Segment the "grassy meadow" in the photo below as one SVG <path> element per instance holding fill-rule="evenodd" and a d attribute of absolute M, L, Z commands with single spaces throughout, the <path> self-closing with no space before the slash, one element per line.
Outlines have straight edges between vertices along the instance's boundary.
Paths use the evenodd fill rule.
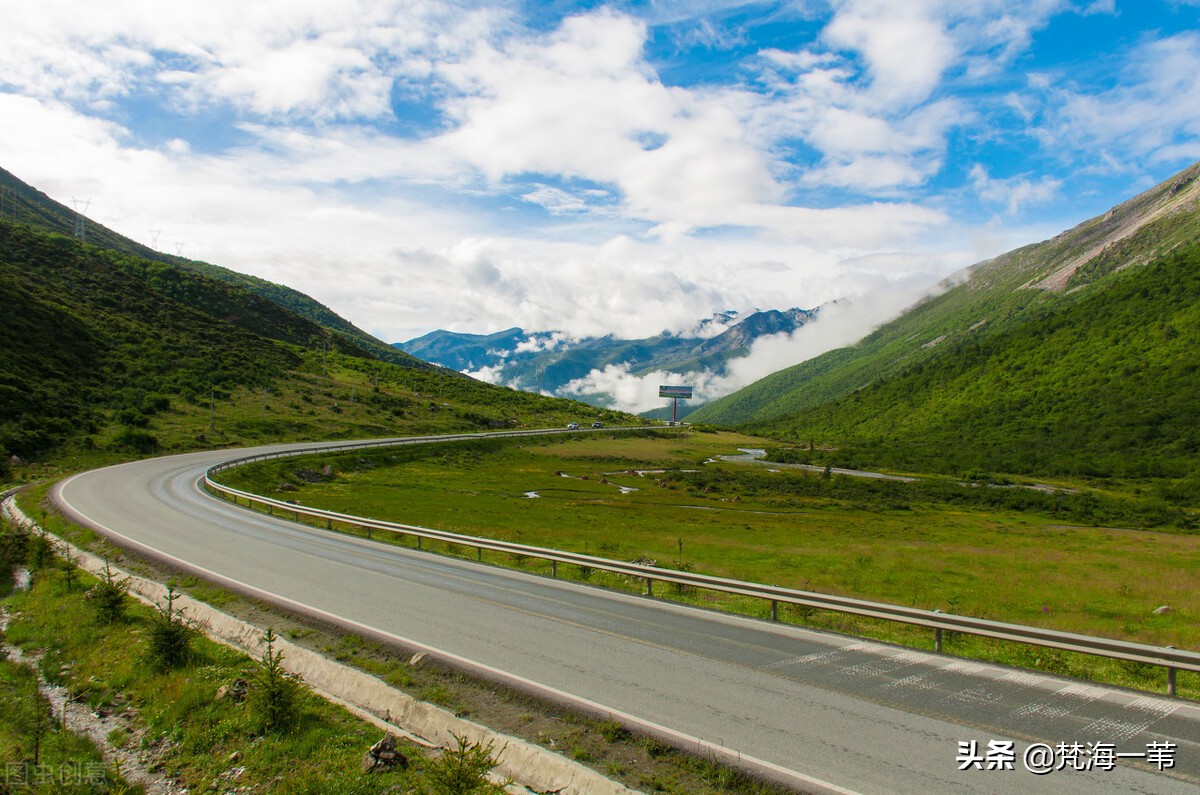
<path fill-rule="evenodd" d="M 1192 618 L 1200 611 L 1200 536 L 1173 530 L 1091 526 L 1070 520 L 1097 512 L 1097 501 L 1145 525 L 1155 514 L 1130 495 L 1121 501 L 1080 488 L 1051 493 L 1016 487 L 1000 489 L 935 480 L 904 483 L 709 460 L 744 447 L 764 447 L 762 440 L 727 433 L 595 434 L 557 441 L 465 443 L 253 465 L 223 475 L 232 485 L 341 512 L 624 560 L 649 559 L 664 567 L 1013 622 L 1181 648 L 1200 647 L 1200 630 Z M 1161 690 L 1161 670 L 964 637 L 954 639 L 949 650 L 1090 678 Z M 933 643 L 930 631 L 787 607 L 780 617 L 820 627 L 928 647 Z M 710 593 L 673 593 L 661 586 L 656 595 L 766 616 L 767 604 Z M 599 572 L 575 572 L 561 565 L 558 573 L 635 591 L 642 586 Z M 485 560 L 549 573 L 549 563 L 485 554 Z M 336 475 L 313 484 L 295 476 L 300 468 L 320 469 L 330 462 Z M 1000 492 L 1017 494 L 1026 510 L 995 507 Z M 474 557 L 474 549 L 441 550 Z M 1161 604 L 1173 608 L 1168 615 L 1153 614 Z M 1180 689 L 1191 687 L 1189 675 L 1181 675 Z"/>

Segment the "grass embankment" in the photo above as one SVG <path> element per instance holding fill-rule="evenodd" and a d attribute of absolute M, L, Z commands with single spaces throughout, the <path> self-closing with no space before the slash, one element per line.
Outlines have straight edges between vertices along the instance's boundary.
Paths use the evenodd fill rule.
<path fill-rule="evenodd" d="M 155 613 L 139 609 L 108 638 L 93 626 L 95 615 L 79 594 L 92 580 L 83 576 L 79 587 L 67 588 L 61 559 L 35 578 L 33 593 L 15 595 L 2 603 L 18 610 L 25 625 L 16 632 L 28 648 L 44 648 L 68 681 L 85 683 L 80 690 L 89 703 L 125 705 L 141 716 L 139 733 L 116 737 L 130 753 L 166 746 L 173 762 L 158 758 L 166 772 L 210 787 L 213 776 L 244 766 L 236 781 L 221 779 L 220 787 L 248 787 L 271 792 L 350 792 L 397 791 L 415 793 L 460 792 L 440 789 L 419 771 L 407 777 L 390 774 L 378 779 L 357 775 L 362 754 L 380 732 L 306 694 L 296 736 L 257 732 L 254 720 L 214 699 L 217 687 L 260 669 L 257 662 L 203 640 L 186 668 L 167 677 L 146 660 L 146 635 Z M 507 734 L 542 745 L 637 789 L 681 795 L 782 795 L 779 788 L 754 781 L 739 771 L 682 753 L 654 739 L 634 735 L 615 722 L 587 718 L 428 662 L 413 666 L 406 652 L 305 621 L 186 575 L 174 580 L 179 590 L 260 627 L 272 622 L 282 637 L 375 676 L 397 689 Z M 51 508 L 37 517 L 53 534 L 113 559 L 144 577 L 165 581 L 172 574 L 130 557 L 88 529 L 66 522 Z M 20 499 L 27 512 L 44 500 L 49 484 L 29 488 Z M 265 755 L 259 765 L 227 761 L 237 747 Z M 292 753 L 313 756 L 312 785 L 300 783 L 310 773 L 305 766 L 284 764 Z M 6 571 L 2 554 L 9 544 L 0 542 L 0 570 Z M 124 661 L 107 670 L 109 656 Z M 358 756 L 342 754 L 342 746 L 357 750 Z M 419 754 L 410 748 L 406 754 L 415 761 Z M 13 537 L 0 532 L 0 541 Z"/>
<path fill-rule="evenodd" d="M 51 714 L 50 704 L 38 689 L 38 680 L 34 669 L 0 657 L 0 750 L 0 763 L 3 767 L 0 791 L 63 794 L 101 791 L 118 792 L 141 792 L 140 788 L 130 787 L 113 767 L 106 764 L 98 748 L 84 737 L 63 729 Z"/>
<path fill-rule="evenodd" d="M 728 434 L 693 433 L 686 436 L 597 436 L 552 442 L 458 444 L 256 464 L 223 474 L 231 485 L 336 511 L 623 560 L 644 559 L 714 575 L 1179 648 L 1200 648 L 1200 571 L 1192 564 L 1200 550 L 1200 536 L 1186 533 L 1085 525 L 1101 509 L 1147 524 L 1156 514 L 1152 503 L 1143 511 L 1135 494 L 1099 495 L 1086 489 L 1055 493 L 961 485 L 947 481 L 890 482 L 704 461 L 742 446 L 762 446 L 762 440 Z M 946 643 L 950 652 L 1161 692 L 1166 678 L 1161 669 L 957 635 Z M 930 648 L 932 632 L 827 612 L 780 606 L 782 620 Z M 766 603 L 707 592 L 679 593 L 660 586 L 659 596 L 766 617 Z M 604 573 L 559 566 L 559 574 L 630 591 L 645 587 Z M 549 573 L 549 563 L 484 553 L 484 561 Z M 1180 673 L 1180 694 L 1200 695 L 1198 677 Z M 474 549 L 433 544 L 435 550 L 475 557 Z M 996 508 L 999 498 L 1023 505 L 1028 494 L 1029 511 Z M 311 478 L 327 462 L 335 468 L 332 478 Z M 1153 614 L 1162 604 L 1172 607 L 1168 614 Z"/>
<path fill-rule="evenodd" d="M 249 704 L 218 696 L 220 688 L 241 679 L 253 682 L 257 676 L 258 662 L 199 636 L 192 638 L 187 663 L 178 669 L 162 671 L 155 663 L 148 644 L 156 613 L 131 603 L 125 619 L 111 625 L 99 621 L 83 590 L 96 582 L 86 575 L 78 574 L 79 586 L 71 588 L 59 570 L 37 573 L 31 590 L 10 595 L 5 601 L 13 616 L 5 640 L 41 657 L 37 667 L 46 681 L 69 688 L 73 696 L 97 710 L 131 715 L 127 728 L 114 729 L 107 739 L 123 755 L 147 754 L 168 778 L 192 790 L 244 787 L 271 792 L 385 792 L 398 785 L 419 791 L 425 780 L 420 772 L 392 772 L 367 776 L 359 768 L 364 753 L 380 736 L 379 730 L 303 690 L 294 724 L 286 731 L 264 731 Z M 0 749 L 5 764 L 29 762 L 28 739 L 17 738 Z M 81 756 L 73 751 L 60 760 L 74 764 Z M 89 765 L 98 758 L 94 751 L 82 756 Z M 416 750 L 401 749 L 416 761 Z M 94 781 L 89 791 L 104 791 Z M 28 699 L 16 707 L 28 711 Z"/>

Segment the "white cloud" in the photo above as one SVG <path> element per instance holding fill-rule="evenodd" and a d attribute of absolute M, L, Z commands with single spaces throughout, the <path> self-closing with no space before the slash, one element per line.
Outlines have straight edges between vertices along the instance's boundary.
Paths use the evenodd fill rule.
<path fill-rule="evenodd" d="M 730 360 L 723 374 L 708 370 L 684 373 L 662 371 L 634 374 L 628 364 L 608 365 L 572 381 L 559 390 L 560 395 L 580 397 L 606 394 L 617 410 L 643 412 L 664 406 L 666 400 L 658 397 L 658 385 L 693 385 L 696 402 L 707 402 L 732 393 L 772 373 L 800 363 L 830 350 L 852 344 L 921 299 L 942 288 L 932 285 L 927 277 L 929 265 L 907 257 L 874 257 L 845 264 L 845 268 L 851 275 L 846 284 L 857 283 L 858 291 L 853 298 L 823 305 L 816 319 L 790 333 L 767 335 L 756 339 L 746 356 Z"/>
<path fill-rule="evenodd" d="M 1009 216 L 1017 216 L 1024 206 L 1050 203 L 1058 194 L 1062 186 L 1061 180 L 1046 175 L 1034 181 L 1027 176 L 1021 176 L 1004 179 L 997 179 L 990 177 L 985 167 L 978 163 L 969 171 L 972 185 L 978 195 L 988 203 L 1004 205 Z"/>
<path fill-rule="evenodd" d="M 517 344 L 513 351 L 514 354 L 527 353 L 536 353 L 555 350 L 577 341 L 572 335 L 556 331 L 548 334 L 540 333 L 531 334 L 528 338 Z"/>
<path fill-rule="evenodd" d="M 503 364 L 498 364 L 494 366 L 485 366 L 477 370 L 464 370 L 463 373 L 477 380 L 487 383 L 499 385 L 503 383 L 502 376 Z"/>
<path fill-rule="evenodd" d="M 1181 157 L 1193 157 L 1200 148 L 1200 82 L 1195 78 L 1200 72 L 1200 33 L 1188 32 L 1142 42 L 1130 53 L 1117 86 L 1106 91 L 1092 92 L 1070 87 L 1050 88 L 1046 102 L 1055 110 L 1044 139 L 1050 145 L 1068 141 L 1072 150 L 1086 152 L 1105 151 L 1137 158 L 1147 157 L 1171 160 Z"/>
<path fill-rule="evenodd" d="M 329 119 L 378 117 L 389 111 L 389 94 L 394 77 L 426 71 L 428 57 L 460 51 L 504 24 L 505 14 L 449 2 L 427 3 L 414 0 L 349 0 L 334 4 L 313 0 L 263 0 L 250 4 L 232 0 L 162 4 L 145 0 L 121 0 L 84 6 L 70 0 L 45 0 L 32 4 L 5 4 L 6 45 L 0 52 L 0 70 L 6 83 L 33 97 L 83 102 L 159 89 L 181 106 L 198 109 L 226 102 L 260 116 L 304 114 Z"/>
<path fill-rule="evenodd" d="M 480 332 L 511 326 L 636 337 L 689 329 L 716 310 L 815 305 L 835 298 L 864 295 L 879 278 L 935 279 L 1014 240 L 997 228 L 977 244 L 956 225 L 958 210 L 935 180 L 946 177 L 947 141 L 964 124 L 977 136 L 987 113 L 970 91 L 1028 47 L 1033 33 L 1066 4 L 1057 0 L 913 0 L 904 4 L 857 0 L 776 12 L 827 15 L 828 28 L 789 50 L 767 49 L 703 83 L 670 85 L 647 59 L 652 25 L 668 22 L 680 47 L 743 48 L 754 31 L 715 21 L 734 1 L 651 5 L 643 21 L 607 7 L 578 14 L 557 25 L 522 28 L 519 5 L 427 0 L 286 0 L 156 3 L 148 0 L 1 2 L 5 45 L 0 51 L 0 164 L 59 199 L 92 198 L 92 218 L 147 243 L 150 229 L 163 229 L 159 245 L 301 289 L 386 340 L 405 339 L 438 327 Z M 1112 153 L 1178 157 L 1195 149 L 1196 33 L 1139 46 L 1118 88 L 1103 93 L 1066 86 L 1057 130 Z M 1055 181 L 1021 168 L 1019 177 L 998 181 L 983 171 L 964 186 L 1012 213 L 1054 197 Z M 1065 84 L 1052 75 L 1040 93 L 1005 90 L 1011 111 L 1044 119 L 1032 96 Z M 410 96 L 430 118 L 405 127 L 390 114 L 393 98 Z M 162 109 L 148 124 L 137 124 L 146 106 Z M 1157 121 L 1147 129 L 1133 125 L 1137 113 Z M 912 260 L 905 252 L 942 252 Z"/>
<path fill-rule="evenodd" d="M 823 39 L 836 49 L 851 49 L 860 53 L 870 76 L 869 92 L 878 104 L 910 106 L 927 99 L 938 85 L 944 72 L 954 64 L 959 55 L 959 50 L 941 18 L 926 3 L 914 2 L 895 3 L 884 0 L 848 0 L 840 3 L 835 17 L 824 30 Z"/>

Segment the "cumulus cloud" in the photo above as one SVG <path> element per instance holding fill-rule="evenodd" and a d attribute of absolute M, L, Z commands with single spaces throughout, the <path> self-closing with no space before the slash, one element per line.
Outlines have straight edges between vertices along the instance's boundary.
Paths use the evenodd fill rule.
<path fill-rule="evenodd" d="M 389 110 L 389 93 L 395 78 L 428 72 L 430 59 L 469 48 L 492 28 L 504 28 L 504 12 L 450 2 L 426 3 L 413 0 L 348 0 L 335 4 L 306 0 L 264 0 L 249 5 L 233 0 L 163 4 L 140 0 L 120 0 L 84 7 L 70 0 L 46 0 L 32 4 L 9 4 L 5 10 L 6 46 L 0 53 L 4 82 L 38 98 L 87 102 L 157 89 L 171 102 L 196 109 L 227 103 L 262 116 L 302 114 L 324 118 L 379 117 Z"/>
<path fill-rule="evenodd" d="M 510 326 L 635 337 L 688 329 L 718 309 L 799 306 L 864 295 L 874 278 L 935 281 L 952 269 L 994 253 L 1003 230 L 977 244 L 962 230 L 954 198 L 970 192 L 1012 215 L 1055 197 L 1056 181 L 1023 168 L 1004 180 L 981 171 L 947 176 L 948 140 L 967 124 L 977 136 L 996 113 L 1044 124 L 1048 136 L 1083 142 L 1111 159 L 1181 157 L 1196 147 L 1196 33 L 1144 37 L 1114 86 L 1097 91 L 1049 76 L 1019 91 L 1008 80 L 994 108 L 979 100 L 989 76 L 1024 53 L 1049 17 L 1073 9 L 1111 12 L 1103 2 L 968 0 L 836 0 L 824 6 L 780 3 L 770 13 L 804 15 L 806 38 L 752 53 L 755 32 L 736 0 L 594 8 L 563 17 L 513 4 L 450 0 L 290 0 L 182 2 L 5 3 L 0 68 L 0 164 L 58 199 L 92 198 L 91 218 L 149 244 L 149 229 L 162 229 L 161 246 L 302 289 L 389 342 L 440 328 L 479 332 Z M 684 48 L 722 53 L 730 68 L 701 82 L 671 76 Z"/>

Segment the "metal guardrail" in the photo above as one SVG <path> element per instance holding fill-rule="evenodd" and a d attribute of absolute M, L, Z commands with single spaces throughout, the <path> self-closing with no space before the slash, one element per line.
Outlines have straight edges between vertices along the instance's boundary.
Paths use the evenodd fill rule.
<path fill-rule="evenodd" d="M 659 582 L 763 599 L 771 603 L 771 620 L 777 620 L 779 603 L 815 608 L 930 628 L 935 631 L 935 650 L 941 652 L 944 631 L 949 631 L 1164 667 L 1167 672 L 1167 695 L 1176 696 L 1176 671 L 1200 672 L 1200 652 L 1116 640 L 883 603 L 797 590 L 607 559 L 594 556 L 453 533 L 312 508 L 224 486 L 211 479 L 214 474 L 247 463 L 284 457 L 413 444 L 559 434 L 568 432 L 555 429 L 551 430 L 432 436 L 362 442 L 330 447 L 308 447 L 284 452 L 249 456 L 224 462 L 207 469 L 203 481 L 206 488 L 235 502 L 246 500 L 247 506 L 261 505 L 270 513 L 292 514 L 297 522 L 302 516 L 324 521 L 328 530 L 335 522 L 372 531 L 377 530 L 416 537 L 419 550 L 423 538 L 475 548 L 481 560 L 483 549 L 550 561 L 554 577 L 560 563 L 620 574 L 645 583 L 645 594 L 653 597 L 653 584 Z M 608 431 L 659 429 L 642 427 L 604 428 Z"/>

